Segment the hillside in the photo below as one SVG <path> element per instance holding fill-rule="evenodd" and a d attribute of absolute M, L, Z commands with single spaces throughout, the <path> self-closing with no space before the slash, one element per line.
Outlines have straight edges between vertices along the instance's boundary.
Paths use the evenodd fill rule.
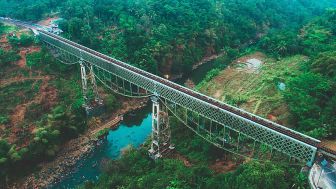
<path fill-rule="evenodd" d="M 297 75 L 301 72 L 300 67 L 307 61 L 306 57 L 300 55 L 286 58 L 278 61 L 258 52 L 238 58 L 225 69 L 221 71 L 214 78 L 207 82 L 201 83 L 198 87 L 202 93 L 206 94 L 220 100 L 241 108 L 247 111 L 287 126 L 293 127 L 289 122 L 289 114 L 287 104 L 282 94 L 283 89 L 279 89 L 279 85 L 282 83 L 287 83 L 290 75 Z M 260 60 L 260 65 L 252 65 L 248 61 Z"/>
<path fill-rule="evenodd" d="M 278 32 L 272 32 L 262 38 L 254 48 L 265 53 L 260 53 L 248 54 L 236 59 L 225 69 L 221 71 L 217 70 L 213 72 L 201 83 L 196 88 L 205 93 L 225 102 L 239 107 L 295 129 L 317 138 L 324 139 L 335 139 L 335 123 L 332 117 L 335 112 L 335 97 L 336 83 L 334 71 L 336 63 L 334 50 L 336 46 L 336 41 L 335 18 L 336 13 L 335 9 L 330 9 L 322 16 L 315 19 L 298 30 Z M 254 65 L 248 62 L 255 59 L 260 60 L 260 64 Z"/>
<path fill-rule="evenodd" d="M 20 29 L 7 25 L 0 25 L 1 36 L 0 63 L 2 68 L 0 71 L 0 149 L 1 168 L 0 175 L 6 175 L 13 176 L 17 169 L 21 169 L 21 173 L 14 176 L 18 177 L 26 173 L 35 163 L 47 158 L 53 157 L 64 141 L 77 135 L 78 132 L 85 129 L 85 123 L 77 120 L 84 116 L 80 111 L 70 108 L 67 104 L 71 104 L 76 100 L 81 98 L 80 87 L 77 82 L 72 82 L 66 81 L 67 76 L 62 77 L 57 77 L 59 68 L 52 57 L 37 43 L 31 33 L 27 30 Z M 31 166 L 27 166 L 23 169 L 18 166 L 22 161 L 31 162 Z"/>
<path fill-rule="evenodd" d="M 14 1 L 0 0 L 0 15 L 47 25 L 56 20 L 63 32 L 61 36 L 155 74 L 169 79 L 194 72 L 192 68 L 206 60 L 215 58 L 213 68 L 197 86 L 187 80 L 189 87 L 227 103 L 256 114 L 321 140 L 325 144 L 336 150 L 336 3 L 332 0 L 311 1 L 297 0 L 223 0 L 219 1 L 205 0 L 70 0 L 34 0 Z M 97 140 L 98 136 L 108 135 L 111 124 L 116 125 L 121 119 L 119 115 L 146 105 L 147 99 L 128 99 L 114 94 L 97 84 L 105 106 L 103 113 L 96 117 L 87 116 L 84 111 L 79 65 L 67 66 L 57 61 L 43 44 L 28 30 L 0 23 L 0 188 L 45 188 L 63 180 L 66 174 L 72 174 L 77 165 L 83 163 L 86 157 L 106 140 Z M 169 123 L 175 148 L 171 156 L 154 161 L 148 156 L 149 140 L 136 149 L 132 147 L 123 148 L 121 156 L 87 165 L 89 169 L 96 167 L 99 173 L 93 180 L 86 181 L 77 187 L 85 189 L 104 188 L 210 188 L 254 189 L 263 188 L 308 188 L 307 176 L 302 164 L 263 143 L 257 144 L 247 137 L 219 129 L 215 129 L 223 146 L 235 144 L 230 152 L 221 149 L 206 141 L 187 128 L 175 116 L 169 116 Z M 111 148 L 115 148 L 113 143 L 118 139 L 110 139 Z M 197 129 L 208 126 L 205 121 Z M 211 122 L 210 130 L 218 123 Z M 89 93 L 90 100 L 95 96 Z"/>

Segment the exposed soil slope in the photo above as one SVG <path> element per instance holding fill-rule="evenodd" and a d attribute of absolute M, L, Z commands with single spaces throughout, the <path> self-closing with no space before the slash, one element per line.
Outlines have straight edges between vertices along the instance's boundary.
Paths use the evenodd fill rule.
<path fill-rule="evenodd" d="M 284 101 L 281 91 L 278 87 L 278 84 L 282 83 L 286 84 L 289 75 L 296 75 L 299 71 L 300 63 L 307 61 L 305 56 L 296 56 L 287 58 L 277 61 L 269 58 L 259 52 L 245 56 L 236 60 L 228 67 L 208 83 L 201 87 L 201 92 L 225 102 L 239 107 L 248 111 L 282 124 L 289 126 L 288 119 L 289 114 L 287 105 Z"/>

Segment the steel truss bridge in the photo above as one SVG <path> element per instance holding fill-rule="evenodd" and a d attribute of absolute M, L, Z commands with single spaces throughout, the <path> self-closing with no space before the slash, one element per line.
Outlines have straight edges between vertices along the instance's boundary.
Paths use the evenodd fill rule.
<path fill-rule="evenodd" d="M 170 143 L 170 133 L 168 113 L 175 116 L 193 131 L 204 139 L 220 148 L 233 153 L 244 153 L 249 156 L 253 157 L 255 151 L 262 146 L 266 147 L 271 153 L 281 153 L 286 155 L 291 159 L 304 163 L 310 166 L 314 163 L 315 158 L 318 153 L 332 158 L 336 158 L 336 152 L 323 146 L 320 141 L 250 113 L 194 91 L 115 59 L 76 43 L 46 31 L 41 27 L 28 23 L 10 19 L 5 20 L 0 18 L 0 21 L 10 22 L 17 25 L 30 28 L 50 50 L 58 60 L 66 64 L 80 64 L 81 70 L 83 93 L 85 100 L 87 100 L 86 96 L 89 84 L 93 90 L 97 92 L 96 80 L 116 93 L 124 96 L 136 98 L 151 97 L 153 104 L 152 143 L 149 153 L 154 158 L 159 158 L 174 147 Z M 98 93 L 94 93 L 96 102 L 101 103 Z M 89 110 L 90 106 L 85 106 Z"/>

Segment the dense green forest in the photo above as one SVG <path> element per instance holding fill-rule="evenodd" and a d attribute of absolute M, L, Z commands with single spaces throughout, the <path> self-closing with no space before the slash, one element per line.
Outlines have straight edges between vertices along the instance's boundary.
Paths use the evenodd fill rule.
<path fill-rule="evenodd" d="M 1 80 L 8 81 L 14 80 L 16 76 L 22 75 L 23 78 L 38 77 L 43 77 L 57 75 L 62 77 L 55 79 L 48 84 L 48 89 L 54 89 L 57 93 L 57 99 L 42 100 L 40 103 L 32 103 L 26 107 L 29 111 L 24 112 L 24 120 L 13 125 L 11 118 L 13 111 L 18 105 L 27 103 L 41 94 L 42 82 L 37 82 L 26 80 L 14 82 L 4 86 L 0 86 L 0 124 L 5 129 L 0 131 L 0 187 L 3 187 L 4 181 L 24 175 L 29 169 L 33 169 L 35 164 L 44 160 L 53 158 L 64 142 L 72 138 L 76 137 L 86 129 L 85 113 L 82 109 L 82 99 L 81 90 L 75 80 L 78 76 L 71 76 L 61 73 L 72 72 L 73 68 L 66 68 L 55 61 L 45 48 L 38 52 L 27 55 L 27 65 L 30 68 L 22 69 L 13 63 L 22 58 L 17 54 L 21 48 L 31 45 L 33 43 L 31 35 L 22 35 L 21 38 L 14 37 L 9 39 L 12 48 L 9 52 L 0 48 L 0 66 L 1 64 L 0 76 Z M 15 139 L 14 142 L 8 142 L 11 137 Z M 21 132 L 10 133 L 16 130 Z M 72 80 L 68 83 L 67 79 Z M 29 69 L 34 68 L 34 71 Z M 4 26 L 0 26 L 0 29 Z"/>
<path fill-rule="evenodd" d="M 288 28 L 298 28 L 303 23 L 314 16 L 322 13 L 325 7 L 331 6 L 331 1 L 317 1 L 287 0 L 281 1 L 265 0 L 233 0 L 213 1 L 205 0 L 197 1 L 181 0 L 177 1 L 133 0 L 129 1 L 119 0 L 71 0 L 60 2 L 54 0 L 32 1 L 17 1 L 0 1 L 0 5 L 5 8 L 0 11 L 0 15 L 11 16 L 19 19 L 36 21 L 48 15 L 51 11 L 58 12 L 60 17 L 65 18 L 64 22 L 60 24 L 67 37 L 85 45 L 154 73 L 167 74 L 174 74 L 190 71 L 193 64 L 200 61 L 203 57 L 222 52 L 236 55 L 237 49 L 249 44 L 257 39 L 271 29 Z"/>
<path fill-rule="evenodd" d="M 277 31 L 271 32 L 259 41 L 259 47 L 269 54 L 279 58 L 296 54 L 303 54 L 310 58 L 302 67 L 302 74 L 298 75 L 288 75 L 291 79 L 288 85 L 288 89 L 284 94 L 292 114 L 292 122 L 296 125 L 296 129 L 309 135 L 319 138 L 330 137 L 334 138 L 336 134 L 335 116 L 336 110 L 335 96 L 336 88 L 336 77 L 335 73 L 336 59 L 335 49 L 336 47 L 336 9 L 329 9 L 321 16 L 317 17 L 297 30 L 289 31 Z"/>
<path fill-rule="evenodd" d="M 71 0 L 64 1 L 51 0 L 0 0 L 0 15 L 36 22 L 47 17 L 56 16 L 63 18 L 60 24 L 64 36 L 79 43 L 158 75 L 186 73 L 191 71 L 193 65 L 208 56 L 221 53 L 228 57 L 226 63 L 238 56 L 248 47 L 256 48 L 277 59 L 298 54 L 302 54 L 310 58 L 301 68 L 303 74 L 295 75 L 288 73 L 290 80 L 284 95 L 292 115 L 292 120 L 296 130 L 318 138 L 335 138 L 336 132 L 336 10 L 327 7 L 336 7 L 336 3 L 331 0 L 316 1 L 296 0 L 275 1 L 271 0 L 164 0 L 160 1 L 150 0 Z M 297 188 L 307 187 L 305 176 L 299 173 L 299 168 L 282 163 L 250 161 L 239 166 L 236 170 L 229 173 L 216 173 L 209 168 L 209 163 L 224 153 L 195 136 L 178 124 L 174 122 L 174 142 L 177 146 L 177 151 L 190 159 L 194 165 L 187 167 L 177 159 L 165 159 L 155 162 L 149 159 L 145 149 L 136 150 L 132 149 L 119 160 L 109 162 L 104 168 L 104 173 L 96 183 L 88 182 L 82 188 L 222 188 L 226 186 L 230 188 L 290 188 L 294 185 Z M 60 92 L 57 105 L 46 110 L 35 104 L 28 108 L 32 111 L 25 116 L 38 126 L 30 144 L 23 148 L 17 148 L 17 144 L 11 144 L 6 140 L 0 139 L 0 182 L 8 176 L 12 176 L 24 165 L 33 165 L 43 160 L 52 158 L 64 142 L 84 132 L 87 128 L 81 106 L 83 102 L 77 81 L 79 77 L 73 69 L 58 64 L 43 48 L 41 52 L 30 54 L 27 58 L 27 65 L 31 68 L 42 69 L 46 74 L 53 75 L 61 74 L 65 79 L 58 79 L 51 84 Z M 30 35 L 24 35 L 20 37 L 9 37 L 9 43 L 14 47 L 9 51 L 0 49 L 1 78 L 8 71 L 11 63 L 19 59 L 18 50 L 36 43 Z M 6 106 L 0 107 L 0 124 L 9 124 L 8 112 L 14 108 L 7 99 L 16 103 L 22 102 L 14 95 L 20 90 L 28 91 L 32 83 L 30 82 L 1 89 L 8 92 L 0 94 L 0 102 Z M 116 99 L 113 95 L 106 99 L 113 111 Z M 208 74 L 205 82 L 220 72 L 217 68 Z M 6 28 L 0 22 L 0 35 L 4 34 Z M 70 77 L 69 72 L 75 75 Z"/>

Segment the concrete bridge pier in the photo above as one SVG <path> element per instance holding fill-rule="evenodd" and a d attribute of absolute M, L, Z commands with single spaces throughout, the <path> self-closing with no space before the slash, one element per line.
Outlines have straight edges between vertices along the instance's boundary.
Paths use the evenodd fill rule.
<path fill-rule="evenodd" d="M 171 132 L 170 128 L 169 123 L 168 109 L 161 104 L 158 96 L 152 96 L 151 99 L 153 104 L 152 107 L 152 132 L 151 139 L 152 137 L 151 147 L 149 151 L 149 156 L 153 159 L 155 160 L 167 155 L 172 149 L 174 149 L 173 145 L 171 143 Z"/>

